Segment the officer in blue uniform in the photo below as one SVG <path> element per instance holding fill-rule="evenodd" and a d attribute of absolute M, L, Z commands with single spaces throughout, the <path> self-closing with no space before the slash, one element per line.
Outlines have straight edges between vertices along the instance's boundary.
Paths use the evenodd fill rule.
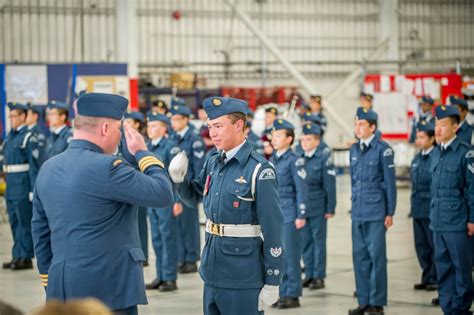
<path fill-rule="evenodd" d="M 414 118 L 413 122 L 412 129 L 409 140 L 409 143 L 415 143 L 417 131 L 417 124 L 422 121 L 425 121 L 434 124 L 435 120 L 433 116 L 432 109 L 433 109 L 434 101 L 431 97 L 427 96 L 423 96 L 420 103 L 420 116 L 416 121 Z"/>
<path fill-rule="evenodd" d="M 433 232 L 434 245 L 438 284 L 439 300 L 444 314 L 472 314 L 469 310 L 472 304 L 473 295 L 471 286 L 472 282 L 471 266 L 472 262 L 472 253 L 470 249 L 470 239 L 474 234 L 474 149 L 455 135 L 460 121 L 460 115 L 457 107 L 442 105 L 435 108 L 436 120 L 435 133 L 438 146 L 432 154 L 431 167 L 432 178 L 431 185 L 431 192 L 430 227 Z"/>
<path fill-rule="evenodd" d="M 190 177 L 186 175 L 187 160 L 181 152 L 170 162 L 169 173 L 175 183 L 183 183 L 178 186 L 179 192 L 184 199 L 195 199 L 195 194 L 203 195 L 205 213 L 207 218 L 205 239 L 200 274 L 204 282 L 204 301 L 203 306 L 205 315 L 224 314 L 260 314 L 278 299 L 278 287 L 283 273 L 282 220 L 275 170 L 270 163 L 254 151 L 250 143 L 244 137 L 247 103 L 238 99 L 223 97 L 209 97 L 202 102 L 209 118 L 210 135 L 218 149 L 207 160 L 199 175 L 194 179 L 194 189 L 188 185 Z"/>
<path fill-rule="evenodd" d="M 350 152 L 351 182 L 352 190 L 352 207 L 351 211 L 352 223 L 352 236 L 353 258 L 358 304 L 357 308 L 349 311 L 349 315 L 380 315 L 384 313 L 383 306 L 387 304 L 387 268 L 386 245 L 386 231 L 393 223 L 393 217 L 396 205 L 396 181 L 395 176 L 394 153 L 390 146 L 375 135 L 378 117 L 375 112 L 366 108 L 358 107 L 355 122 L 355 132 L 359 141 L 352 145 Z"/>
<path fill-rule="evenodd" d="M 251 128 L 252 128 L 252 123 L 249 121 L 247 121 L 245 129 L 245 133 L 248 141 L 253 145 L 255 151 L 259 154 L 264 155 L 263 146 L 263 142 L 260 137 L 253 132 Z"/>
<path fill-rule="evenodd" d="M 177 217 L 178 223 L 178 256 L 179 272 L 184 273 L 188 273 L 197 272 L 197 262 L 200 258 L 200 230 L 198 207 L 199 198 L 190 203 L 182 202 L 178 199 L 174 206 L 176 212 L 183 212 Z M 185 152 L 189 158 L 190 164 L 188 175 L 193 180 L 201 171 L 204 163 L 205 153 L 205 149 L 203 141 L 190 127 L 189 118 L 191 115 L 191 110 L 185 106 L 176 104 L 170 107 L 171 119 L 171 123 L 174 133 L 170 138 L 179 148 Z M 182 99 L 175 99 L 176 103 Z"/>
<path fill-rule="evenodd" d="M 26 121 L 28 106 L 18 103 L 8 103 L 10 124 L 11 124 L 11 129 L 3 144 L 3 170 L 5 174 L 7 187 L 5 197 L 8 215 L 13 237 L 12 260 L 1 265 L 4 269 L 19 270 L 28 269 L 32 269 L 32 259 L 34 256 L 31 231 L 32 206 L 31 202 L 33 194 L 33 190 L 40 165 L 39 156 L 38 140 L 35 134 L 28 131 Z"/>
<path fill-rule="evenodd" d="M 148 252 L 148 236 L 147 213 L 147 207 L 138 207 L 138 227 L 142 249 L 145 255 L 144 267 L 149 265 L 148 261 L 149 257 Z M 124 115 L 124 125 L 127 125 L 140 133 L 142 132 L 142 129 L 145 122 L 145 117 L 142 112 L 134 111 L 127 111 Z M 127 147 L 125 134 L 122 130 L 122 135 L 117 156 L 123 157 L 131 165 L 137 169 L 140 169 L 133 155 L 129 152 Z"/>
<path fill-rule="evenodd" d="M 44 111 L 44 106 L 41 106 L 29 104 L 26 122 L 28 128 L 28 132 L 32 133 L 38 141 L 37 147 L 38 151 L 38 161 L 40 162 L 40 166 L 46 159 L 46 139 L 47 139 L 46 135 L 43 131 L 38 124 L 41 116 Z"/>
<path fill-rule="evenodd" d="M 148 208 L 148 215 L 150 222 L 153 248 L 156 256 L 156 265 L 157 277 L 150 283 L 146 285 L 146 289 L 157 289 L 161 292 L 167 292 L 176 290 L 177 286 L 176 282 L 177 278 L 177 222 L 176 217 L 179 213 L 173 213 L 173 206 L 159 209 Z M 175 144 L 166 138 L 166 135 L 169 124 L 169 120 L 167 116 L 153 112 L 147 114 L 147 132 L 149 139 L 147 144 L 149 151 L 155 154 L 164 163 L 167 168 L 171 160 L 180 150 Z"/>
<path fill-rule="evenodd" d="M 330 148 L 324 142 L 321 138 L 322 130 L 318 125 L 311 123 L 307 123 L 302 126 L 303 134 L 301 141 L 303 152 L 300 156 L 305 159 L 306 181 L 308 188 L 308 200 L 306 206 L 306 224 L 302 231 L 303 241 L 303 259 L 305 266 L 305 278 L 303 285 L 311 290 L 325 288 L 324 280 L 326 276 L 326 249 L 327 227 L 327 220 L 333 217 L 335 213 L 336 201 L 336 171 L 332 160 Z"/>
<path fill-rule="evenodd" d="M 72 138 L 72 133 L 69 127 L 66 125 L 68 117 L 68 108 L 67 104 L 54 101 L 48 102 L 47 108 L 48 110 L 47 115 L 49 126 L 51 133 L 48 139 L 47 144 L 47 157 L 50 158 L 63 152 L 68 146 Z"/>
<path fill-rule="evenodd" d="M 417 127 L 416 143 L 420 151 L 414 158 L 411 164 L 411 180 L 412 184 L 411 203 L 411 210 L 410 215 L 413 219 L 414 237 L 416 251 L 419 263 L 422 270 L 421 282 L 414 285 L 414 290 L 423 290 L 432 291 L 437 290 L 437 286 L 436 269 L 434 259 L 434 249 L 432 232 L 429 227 L 430 223 L 429 216 L 431 200 L 430 186 L 431 184 L 431 164 L 432 154 L 436 144 L 434 132 L 434 124 L 423 120 L 417 123 Z"/>
<path fill-rule="evenodd" d="M 32 229 L 36 257 L 42 284 L 46 289 L 47 299 L 63 301 L 88 297 L 97 298 L 118 314 L 137 314 L 137 304 L 147 304 L 142 264 L 145 259 L 139 240 L 136 205 L 155 208 L 169 207 L 173 200 L 172 185 L 162 162 L 147 150 L 143 137 L 136 131 L 125 125 L 125 130 L 129 152 L 136 158 L 140 171 L 133 168 L 123 159 L 113 155 L 121 138 L 121 121 L 129 100 L 117 95 L 90 93 L 82 96 L 77 100 L 74 137 L 66 151 L 62 154 L 45 162 L 38 176 L 34 194 Z"/>
<path fill-rule="evenodd" d="M 472 146 L 474 146 L 474 127 L 467 122 L 466 117 L 469 113 L 469 109 L 467 101 L 461 98 L 450 96 L 450 103 L 458 108 L 459 113 L 460 117 L 460 123 L 458 129 L 456 133 L 462 142 L 463 141 Z"/>
<path fill-rule="evenodd" d="M 305 159 L 299 156 L 291 150 L 291 146 L 294 140 L 294 125 L 283 119 L 276 119 L 274 122 L 274 130 L 272 134 L 272 144 L 274 152 L 270 160 L 275 167 L 277 176 L 280 199 L 284 225 L 283 226 L 283 249 L 285 252 L 285 268 L 280 289 L 280 298 L 274 306 L 280 309 L 300 307 L 299 297 L 302 295 L 301 272 L 300 259 L 301 261 L 301 235 L 300 230 L 306 225 L 306 204 L 308 196 L 307 186 L 305 180 L 307 173 L 305 169 Z"/>

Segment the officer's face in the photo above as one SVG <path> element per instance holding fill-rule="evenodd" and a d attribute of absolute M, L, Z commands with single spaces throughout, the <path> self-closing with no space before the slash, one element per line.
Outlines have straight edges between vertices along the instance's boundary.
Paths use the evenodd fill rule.
<path fill-rule="evenodd" d="M 222 150 L 226 151 L 230 150 L 234 148 L 241 143 L 244 139 L 244 134 L 243 130 L 244 126 L 244 122 L 241 120 L 237 120 L 233 125 L 230 118 L 226 115 L 224 115 L 212 120 L 209 120 L 208 123 L 209 134 L 214 144 L 218 150 Z"/>
<path fill-rule="evenodd" d="M 275 119 L 276 119 L 276 115 L 274 115 L 274 114 L 270 112 L 266 112 L 265 115 L 265 125 L 268 126 L 272 125 Z"/>
<path fill-rule="evenodd" d="M 185 129 L 188 124 L 189 119 L 186 117 L 182 115 L 173 115 L 170 120 L 171 121 L 171 125 L 174 131 L 178 131 L 177 132 L 182 130 Z"/>
<path fill-rule="evenodd" d="M 29 110 L 26 117 L 26 124 L 30 126 L 31 125 L 35 125 L 37 123 L 38 119 L 38 114 L 35 112 L 31 110 Z"/>
<path fill-rule="evenodd" d="M 309 152 L 317 148 L 320 143 L 320 139 L 319 136 L 313 135 L 302 135 L 301 140 L 301 146 L 305 152 Z"/>
<path fill-rule="evenodd" d="M 26 117 L 24 113 L 17 110 L 12 110 L 11 112 L 10 110 L 9 116 L 11 128 L 15 129 L 25 123 Z"/>
<path fill-rule="evenodd" d="M 147 133 L 149 138 L 152 139 L 157 139 L 165 135 L 166 133 L 167 128 L 164 123 L 163 123 L 159 121 L 149 121 L 147 125 Z"/>
<path fill-rule="evenodd" d="M 458 127 L 458 124 L 453 121 L 450 117 L 446 117 L 446 118 L 436 120 L 435 128 L 435 132 L 436 140 L 439 143 L 444 143 L 452 139 L 455 135 L 456 131 Z"/>
<path fill-rule="evenodd" d="M 288 148 L 291 144 L 292 138 L 291 136 L 287 136 L 286 131 L 287 130 L 281 129 L 279 130 L 274 130 L 272 133 L 272 138 L 271 142 L 274 149 L 276 150 L 280 150 Z"/>
<path fill-rule="evenodd" d="M 426 132 L 420 131 L 418 131 L 417 130 L 415 143 L 418 148 L 422 150 L 426 150 L 430 148 L 433 144 L 435 139 L 433 138 L 435 137 L 430 137 Z"/>
<path fill-rule="evenodd" d="M 370 137 L 375 131 L 375 125 L 370 125 L 368 121 L 366 120 L 356 120 L 355 122 L 355 126 L 354 130 L 356 135 L 358 139 L 366 139 Z"/>

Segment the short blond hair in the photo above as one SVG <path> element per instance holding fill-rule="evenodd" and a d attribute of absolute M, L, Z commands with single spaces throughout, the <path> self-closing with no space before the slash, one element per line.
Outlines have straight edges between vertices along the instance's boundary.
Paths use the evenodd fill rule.
<path fill-rule="evenodd" d="M 113 313 L 108 307 L 98 300 L 94 298 L 88 298 L 82 299 L 72 300 L 65 303 L 53 300 L 48 302 L 46 305 L 34 313 L 34 315 L 113 315 Z"/>

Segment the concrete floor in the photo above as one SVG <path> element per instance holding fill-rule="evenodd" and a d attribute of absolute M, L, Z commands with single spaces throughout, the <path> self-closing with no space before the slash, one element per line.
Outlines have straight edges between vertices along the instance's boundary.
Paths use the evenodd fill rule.
<path fill-rule="evenodd" d="M 301 300 L 302 307 L 298 309 L 284 310 L 269 310 L 266 314 L 347 314 L 347 310 L 357 305 L 357 301 L 352 296 L 355 287 L 351 253 L 351 223 L 348 211 L 350 204 L 350 190 L 349 179 L 347 175 L 338 177 L 338 195 L 337 216 L 330 221 L 328 228 L 328 272 L 325 289 L 316 291 L 304 290 L 304 295 Z M 413 240 L 412 221 L 407 217 L 409 209 L 409 189 L 400 188 L 398 192 L 398 205 L 393 227 L 389 230 L 387 238 L 388 246 L 388 274 L 389 282 L 387 315 L 408 314 L 412 315 L 423 314 L 442 314 L 441 309 L 430 306 L 430 301 L 437 294 L 432 292 L 416 292 L 412 289 L 415 282 L 419 282 L 421 273 L 415 254 Z M 202 282 L 197 274 L 179 276 L 178 281 L 179 290 L 170 293 L 148 292 L 149 305 L 139 307 L 139 313 L 144 314 L 202 314 Z M 36 270 L 15 272 L 0 269 L 0 299 L 13 305 L 28 313 L 42 305 L 44 298 L 44 293 Z M 0 261 L 4 262 L 10 259 L 11 235 L 8 224 L 0 224 Z M 147 282 L 152 280 L 156 275 L 153 267 L 154 254 L 150 247 L 151 262 L 150 267 L 145 268 L 145 278 Z"/>

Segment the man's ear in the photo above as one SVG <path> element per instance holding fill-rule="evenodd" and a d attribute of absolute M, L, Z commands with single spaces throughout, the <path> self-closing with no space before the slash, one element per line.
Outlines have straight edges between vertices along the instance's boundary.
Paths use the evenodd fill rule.
<path fill-rule="evenodd" d="M 108 135 L 110 128 L 109 122 L 107 121 L 103 121 L 105 122 L 102 122 L 101 126 L 100 130 L 101 128 L 101 135 L 104 136 Z"/>

